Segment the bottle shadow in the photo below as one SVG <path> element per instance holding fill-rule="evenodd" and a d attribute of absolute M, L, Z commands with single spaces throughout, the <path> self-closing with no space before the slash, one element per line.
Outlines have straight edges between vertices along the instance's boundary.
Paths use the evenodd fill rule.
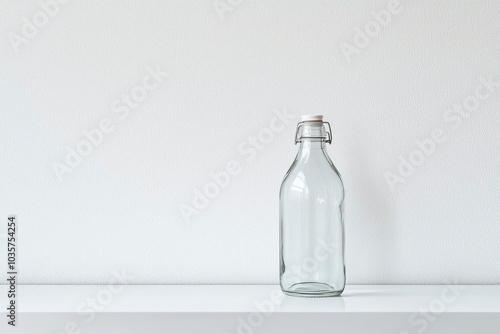
<path fill-rule="evenodd" d="M 395 227 L 396 221 L 392 199 L 392 195 L 389 190 L 382 171 L 369 168 L 375 164 L 377 157 L 361 145 L 351 142 L 351 154 L 349 158 L 349 164 L 353 167 L 348 181 L 352 184 L 346 184 L 347 188 L 356 193 L 355 198 L 356 206 L 349 209 L 346 226 L 348 229 L 350 224 L 356 224 L 355 230 L 363 229 L 375 237 L 368 239 L 369 243 L 364 246 L 371 251 L 363 254 L 365 261 L 370 263 L 368 270 L 373 282 L 386 280 L 399 275 L 395 266 L 391 265 L 395 260 L 395 249 L 398 238 Z M 348 219 L 355 217 L 355 222 Z M 363 251 L 355 255 L 360 256 Z"/>
<path fill-rule="evenodd" d="M 333 297 L 313 298 L 293 297 L 285 295 L 283 298 L 279 308 L 280 311 L 292 312 L 310 312 L 333 311 L 339 311 L 337 312 L 345 311 L 345 302 L 342 296 Z"/>
<path fill-rule="evenodd" d="M 357 291 L 355 290 L 353 291 L 345 291 L 342 295 L 342 297 L 346 298 L 357 297 L 371 297 L 369 296 L 378 297 L 382 297 L 394 295 L 399 295 L 395 292 L 391 292 L 379 290 L 361 290 Z"/>

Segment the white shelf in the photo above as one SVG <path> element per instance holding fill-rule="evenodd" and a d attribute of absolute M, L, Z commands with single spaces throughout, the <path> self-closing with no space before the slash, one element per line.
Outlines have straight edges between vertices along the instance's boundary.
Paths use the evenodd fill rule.
<path fill-rule="evenodd" d="M 117 333 L 261 333 L 303 333 L 310 330 L 317 332 L 340 333 L 434 333 L 471 333 L 471 326 L 481 329 L 478 333 L 500 333 L 500 286 L 348 286 L 341 297 L 327 298 L 297 298 L 284 296 L 277 286 L 266 285 L 242 286 L 222 286 L 218 285 L 200 286 L 85 286 L 18 286 L 18 326 L 12 333 L 79 333 L 75 330 L 64 330 L 72 322 L 84 333 L 97 333 L 106 328 Z M 6 319 L 5 308 L 2 304 L 2 319 Z"/>

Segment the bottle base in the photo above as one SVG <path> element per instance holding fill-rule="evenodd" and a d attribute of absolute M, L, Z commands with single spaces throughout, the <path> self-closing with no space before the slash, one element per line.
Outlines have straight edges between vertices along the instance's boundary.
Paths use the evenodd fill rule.
<path fill-rule="evenodd" d="M 302 282 L 294 284 L 287 289 L 282 288 L 283 293 L 289 296 L 297 297 L 312 298 L 331 297 L 340 296 L 343 290 L 337 290 L 333 287 L 328 284 L 324 283 L 312 282 Z"/>

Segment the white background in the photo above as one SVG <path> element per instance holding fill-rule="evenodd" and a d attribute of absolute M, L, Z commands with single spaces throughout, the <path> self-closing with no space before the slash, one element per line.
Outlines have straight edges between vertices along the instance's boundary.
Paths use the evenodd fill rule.
<path fill-rule="evenodd" d="M 0 221 L 15 213 L 19 226 L 20 284 L 63 284 L 104 283 L 112 281 L 115 270 L 134 276 L 133 283 L 278 283 L 278 188 L 298 148 L 293 145 L 294 127 L 301 114 L 320 113 L 332 124 L 333 141 L 329 151 L 344 180 L 346 191 L 346 260 L 348 284 L 464 283 L 500 283 L 500 144 L 500 87 L 459 124 L 443 120 L 448 109 L 474 94 L 480 78 L 500 74 L 500 1 L 403 1 L 389 23 L 349 60 L 342 50 L 343 42 L 353 45 L 357 27 L 362 29 L 373 20 L 372 11 L 387 10 L 388 4 L 380 1 L 241 1 L 219 16 L 211 0 L 187 1 L 74 1 L 60 6 L 34 36 L 14 47 L 11 34 L 22 36 L 23 16 L 33 23 L 33 15 L 41 11 L 38 1 L 3 0 L 0 7 Z M 58 178 L 53 168 L 54 162 L 64 163 L 69 147 L 75 149 L 85 138 L 81 131 L 97 128 L 103 119 L 110 119 L 115 127 L 72 172 Z M 192 205 L 195 188 L 201 190 L 211 181 L 210 173 L 222 170 L 234 159 L 242 170 L 187 223 L 180 211 L 181 205 Z M 407 158 L 418 148 L 414 141 L 429 138 L 435 129 L 443 129 L 446 139 L 404 180 L 391 189 L 384 173 L 397 172 L 400 156 Z M 148 71 L 157 67 L 170 74 L 124 120 L 114 113 L 111 104 L 141 84 Z M 251 158 L 237 149 L 250 147 L 247 138 L 267 131 L 276 109 L 296 116 Z"/>

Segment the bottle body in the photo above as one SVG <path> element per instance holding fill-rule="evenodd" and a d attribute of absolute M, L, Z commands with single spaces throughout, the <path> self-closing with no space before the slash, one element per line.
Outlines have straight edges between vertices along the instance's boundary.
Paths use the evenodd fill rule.
<path fill-rule="evenodd" d="M 340 175 L 326 152 L 325 144 L 327 140 L 326 131 L 322 124 L 310 124 L 306 121 L 301 130 L 299 151 L 295 160 L 283 180 L 280 191 L 280 284 L 284 293 L 288 295 L 308 297 L 323 297 L 340 295 L 345 288 L 344 242 L 344 188 Z"/>

